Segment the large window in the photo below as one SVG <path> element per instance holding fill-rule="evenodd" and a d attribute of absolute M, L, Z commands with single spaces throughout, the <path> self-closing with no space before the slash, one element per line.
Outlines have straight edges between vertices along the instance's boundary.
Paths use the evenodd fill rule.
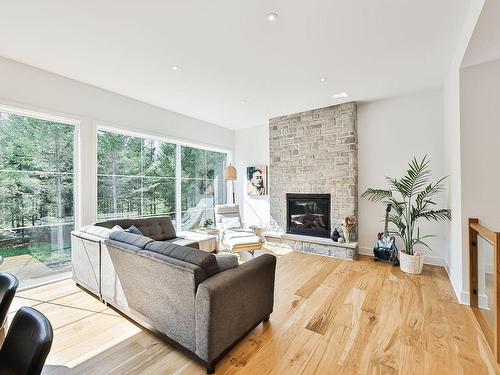
<path fill-rule="evenodd" d="M 186 146 L 177 143 L 127 135 L 100 129 L 98 133 L 98 220 L 123 217 L 147 217 L 159 215 L 169 215 L 180 230 L 195 229 L 203 226 L 208 218 L 214 220 L 214 204 L 226 202 L 226 185 L 223 179 L 223 173 L 227 160 L 227 153 Z M 180 154 L 180 163 L 176 158 Z"/>
<path fill-rule="evenodd" d="M 0 270 L 12 273 L 17 276 L 22 286 L 44 281 L 70 271 L 70 233 L 74 228 L 73 184 L 74 180 L 74 126 L 0 111 Z"/>
<path fill-rule="evenodd" d="M 161 215 L 169 215 L 175 223 L 175 185 L 176 145 L 174 144 L 136 137 L 105 131 L 98 131 L 98 220 L 125 217 L 141 217 Z"/>

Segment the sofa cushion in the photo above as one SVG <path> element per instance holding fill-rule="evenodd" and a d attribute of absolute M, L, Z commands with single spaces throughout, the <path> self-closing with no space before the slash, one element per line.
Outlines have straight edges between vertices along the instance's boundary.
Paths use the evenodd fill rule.
<path fill-rule="evenodd" d="M 197 288 L 199 284 L 208 278 L 208 277 L 204 269 L 194 264 L 177 259 L 173 258 L 157 252 L 146 250 L 141 250 L 136 253 L 143 256 L 154 259 L 179 267 L 187 269 L 192 270 L 194 276 L 195 282 L 195 288 Z"/>
<path fill-rule="evenodd" d="M 128 228 L 133 225 L 137 227 L 142 234 L 157 241 L 162 241 L 174 238 L 176 237 L 175 229 L 169 216 L 162 216 L 161 217 L 130 219 L 122 219 L 112 220 L 96 223 L 95 225 L 111 228 L 115 225 L 118 225 L 124 228 Z"/>
<path fill-rule="evenodd" d="M 135 245 L 124 242 L 119 241 L 110 239 L 105 239 L 104 242 L 106 245 L 128 250 L 132 252 L 137 253 L 142 250 L 143 250 L 143 248 Z"/>
<path fill-rule="evenodd" d="M 230 253 L 218 253 L 220 254 L 215 254 L 216 260 L 218 264 L 220 271 L 221 272 L 222 272 L 229 269 L 234 268 L 239 266 L 238 256 L 234 254 Z"/>
<path fill-rule="evenodd" d="M 176 232 L 174 227 L 169 217 L 164 217 L 162 218 L 153 218 L 143 219 L 139 221 L 134 224 L 142 233 L 143 235 L 151 238 L 157 241 L 162 241 L 174 238 L 176 237 Z"/>
<path fill-rule="evenodd" d="M 143 233 L 134 225 L 133 225 L 129 227 L 128 230 L 131 233 L 139 235 L 143 235 Z"/>
<path fill-rule="evenodd" d="M 111 232 L 112 231 L 108 228 L 98 226 L 90 225 L 81 228 L 80 231 L 88 234 L 102 238 L 108 238 Z"/>
<path fill-rule="evenodd" d="M 123 231 L 115 231 L 110 234 L 109 238 L 115 241 L 120 242 L 134 246 L 144 249 L 146 245 L 154 241 L 150 238 L 132 233 Z"/>
<path fill-rule="evenodd" d="M 172 258 L 180 260 L 199 266 L 204 270 L 208 278 L 220 272 L 216 259 L 214 255 L 200 250 L 165 242 L 155 241 L 146 245 L 145 250 L 154 252 L 168 256 Z"/>

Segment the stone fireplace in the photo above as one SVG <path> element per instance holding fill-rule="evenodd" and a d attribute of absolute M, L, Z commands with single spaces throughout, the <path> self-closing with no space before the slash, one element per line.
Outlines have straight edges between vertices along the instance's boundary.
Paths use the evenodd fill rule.
<path fill-rule="evenodd" d="M 269 120 L 269 147 L 270 151 L 269 184 L 270 205 L 271 217 L 275 225 L 284 232 L 289 231 L 287 193 L 314 194 L 328 194 L 330 198 L 329 220 L 330 224 L 329 231 L 340 227 L 345 217 L 350 216 L 357 218 L 358 211 L 357 184 L 358 175 L 357 154 L 357 109 L 355 101 L 275 118 Z M 358 238 L 355 231 L 354 238 Z"/>
<path fill-rule="evenodd" d="M 331 194 L 331 204 L 330 215 L 332 228 L 339 227 L 346 216 L 357 216 L 358 207 L 357 196 L 357 180 L 358 176 L 357 155 L 357 116 L 356 105 L 352 102 L 275 118 L 270 120 L 269 142 L 270 148 L 269 187 L 271 215 L 276 222 L 282 229 L 286 231 L 286 193 Z"/>

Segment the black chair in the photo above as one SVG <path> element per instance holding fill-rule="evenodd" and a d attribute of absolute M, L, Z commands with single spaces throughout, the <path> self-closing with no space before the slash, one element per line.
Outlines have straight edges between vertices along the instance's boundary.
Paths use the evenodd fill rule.
<path fill-rule="evenodd" d="M 0 328 L 4 323 L 6 318 L 12 301 L 16 292 L 19 283 L 16 277 L 9 273 L 0 273 Z"/>
<path fill-rule="evenodd" d="M 0 352 L 0 374 L 33 375 L 41 374 L 42 369 L 52 344 L 53 336 L 53 329 L 48 319 L 41 312 L 29 307 L 22 307 L 15 315 L 10 326 L 5 340 Z"/>

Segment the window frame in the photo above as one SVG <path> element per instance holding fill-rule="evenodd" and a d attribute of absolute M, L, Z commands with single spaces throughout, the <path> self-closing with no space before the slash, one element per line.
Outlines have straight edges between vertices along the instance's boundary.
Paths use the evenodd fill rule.
<path fill-rule="evenodd" d="M 0 101 L 0 112 L 21 116 L 73 126 L 73 171 L 72 175 L 73 179 L 73 221 L 74 229 L 80 228 L 82 224 L 81 197 L 81 159 L 81 129 L 83 118 L 74 115 L 70 115 L 62 113 L 31 106 L 13 104 Z M 21 291 L 52 283 L 61 280 L 67 279 L 71 277 L 71 272 L 61 274 L 49 279 L 25 285 L 21 285 L 17 290 Z M 52 224 L 48 224 L 36 226 L 26 226 L 22 228 L 53 227 L 70 224 L 71 222 L 66 223 Z"/>
<path fill-rule="evenodd" d="M 175 225 L 177 233 L 182 231 L 182 177 L 181 150 L 182 146 L 196 148 L 208 151 L 212 151 L 226 154 L 226 161 L 227 165 L 232 164 L 232 150 L 227 148 L 219 147 L 208 144 L 199 143 L 179 138 L 165 136 L 154 132 L 131 129 L 125 129 L 116 125 L 103 122 L 97 122 L 95 134 L 96 142 L 96 180 L 95 193 L 97 197 L 97 151 L 98 131 L 118 133 L 127 136 L 135 137 L 173 144 L 176 146 L 175 184 L 175 209 L 176 221 Z M 232 196 L 232 186 L 225 181 L 226 187 L 226 204 L 229 196 Z M 95 211 L 96 219 L 98 216 L 98 208 L 96 203 Z"/>
<path fill-rule="evenodd" d="M 50 111 L 42 111 L 35 109 L 31 109 L 21 106 L 13 106 L 0 103 L 0 111 L 14 115 L 29 117 L 37 119 L 69 125 L 74 127 L 73 138 L 73 197 L 74 213 L 73 211 L 75 228 L 79 228 L 81 225 L 81 213 L 80 188 L 79 186 L 81 182 L 80 175 L 81 170 L 80 163 L 81 158 L 80 151 L 80 140 L 81 124 L 82 120 L 75 116 L 72 117 L 62 114 L 51 113 Z"/>

